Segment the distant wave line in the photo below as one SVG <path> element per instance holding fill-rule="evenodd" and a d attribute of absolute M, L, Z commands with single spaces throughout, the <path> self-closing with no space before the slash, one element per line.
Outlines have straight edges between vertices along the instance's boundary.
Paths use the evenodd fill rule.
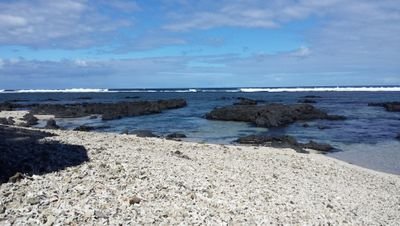
<path fill-rule="evenodd" d="M 176 89 L 102 89 L 82 88 L 60 89 L 30 89 L 12 90 L 0 89 L 0 93 L 104 93 L 108 93 L 106 92 L 115 93 L 123 92 L 154 93 L 184 93 L 207 92 L 241 92 L 245 93 L 250 92 L 382 92 L 387 91 L 396 92 L 400 92 L 400 86 L 395 86 L 387 87 L 383 86 L 379 87 L 375 86 L 355 87 L 341 87 L 293 87 L 257 88 L 198 88 Z"/>
<path fill-rule="evenodd" d="M 298 87 L 296 88 L 241 88 L 240 91 L 243 92 L 372 92 L 391 91 L 400 91 L 400 87 L 312 87 L 308 88 L 304 87 Z"/>

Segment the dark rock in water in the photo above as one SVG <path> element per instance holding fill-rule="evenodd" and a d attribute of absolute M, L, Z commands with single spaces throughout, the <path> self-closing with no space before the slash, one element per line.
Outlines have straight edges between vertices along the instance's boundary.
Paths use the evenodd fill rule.
<path fill-rule="evenodd" d="M 2 102 L 4 103 L 0 103 L 0 111 L 11 111 L 18 107 L 18 105 L 16 104 L 14 104 L 10 102 Z"/>
<path fill-rule="evenodd" d="M 384 102 L 382 103 L 368 103 L 368 106 L 375 106 L 384 107 L 386 111 L 393 112 L 400 112 L 400 102 Z"/>
<path fill-rule="evenodd" d="M 216 99 L 218 100 L 230 100 L 233 98 L 231 97 L 224 97 L 226 96 Z"/>
<path fill-rule="evenodd" d="M 87 132 L 92 131 L 96 129 L 95 127 L 84 125 L 82 125 L 77 127 L 73 130 L 76 131 L 82 131 Z"/>
<path fill-rule="evenodd" d="M 85 97 L 79 97 L 75 99 L 82 100 L 90 100 L 93 98 L 91 97 L 83 96 Z"/>
<path fill-rule="evenodd" d="M 233 104 L 236 105 L 257 105 L 257 101 L 255 100 L 254 100 L 247 98 L 241 97 L 236 98 L 240 101 Z"/>
<path fill-rule="evenodd" d="M 131 132 L 128 134 L 132 134 L 137 136 L 138 137 L 160 137 L 152 133 L 152 131 L 148 130 L 135 130 Z"/>
<path fill-rule="evenodd" d="M 184 99 L 173 99 L 171 100 L 149 101 L 126 102 L 112 103 L 92 103 L 70 104 L 41 104 L 32 106 L 32 112 L 36 114 L 49 114 L 59 118 L 68 118 L 83 117 L 98 114 L 102 115 L 102 120 L 107 120 L 118 119 L 124 117 L 136 116 L 150 114 L 160 113 L 164 110 L 185 107 L 187 104 Z"/>
<path fill-rule="evenodd" d="M 323 119 L 334 121 L 341 120 L 345 120 L 348 119 L 344 116 L 336 115 L 328 115 L 324 118 Z"/>
<path fill-rule="evenodd" d="M 291 147 L 296 146 L 299 144 L 298 143 L 294 137 L 290 136 L 272 136 L 254 135 L 250 135 L 248 136 L 241 137 L 235 141 L 241 144 L 263 145 L 267 145 L 275 147 Z"/>
<path fill-rule="evenodd" d="M 400 133 L 398 133 L 396 137 L 397 140 L 400 140 Z"/>
<path fill-rule="evenodd" d="M 306 99 L 302 100 L 297 101 L 300 103 L 318 103 L 314 100 Z"/>
<path fill-rule="evenodd" d="M 40 175 L 61 170 L 67 167 L 76 166 L 84 162 L 89 160 L 86 149 L 82 146 L 63 144 L 56 141 L 43 141 L 44 137 L 54 136 L 54 134 L 33 130 L 9 127 L 0 125 L 0 184 L 6 182 L 17 182 L 24 177 L 34 174 Z"/>
<path fill-rule="evenodd" d="M 180 133 L 175 132 L 175 133 L 168 134 L 166 137 L 166 139 L 180 139 L 188 137 L 185 135 L 186 134 Z"/>
<path fill-rule="evenodd" d="M 318 129 L 322 130 L 329 129 L 332 127 L 320 125 L 319 124 Z"/>
<path fill-rule="evenodd" d="M 286 135 L 284 136 L 279 136 L 257 135 L 250 135 L 248 136 L 241 137 L 235 141 L 241 144 L 259 145 L 278 148 L 291 148 L 295 150 L 300 153 L 308 153 L 308 151 L 304 150 L 305 148 L 320 151 L 324 153 L 327 152 L 332 151 L 334 148 L 328 144 L 322 144 L 311 141 L 305 144 L 297 142 L 297 141 L 294 137 Z"/>
<path fill-rule="evenodd" d="M 22 125 L 22 126 L 29 127 L 35 125 L 39 124 L 38 123 L 38 119 L 31 113 L 33 112 L 29 112 L 29 113 L 23 116 L 23 120 L 25 121 Z"/>
<path fill-rule="evenodd" d="M 44 101 L 52 101 L 53 102 L 58 101 L 60 100 L 49 98 L 47 99 L 41 100 Z"/>
<path fill-rule="evenodd" d="M 7 125 L 8 125 L 8 119 L 6 118 L 0 118 L 0 124 Z"/>
<path fill-rule="evenodd" d="M 99 117 L 97 115 L 93 115 L 88 118 L 90 119 L 97 119 Z"/>
<path fill-rule="evenodd" d="M 302 97 L 308 99 L 319 98 L 323 98 L 321 96 L 313 95 L 307 95 L 305 96 Z"/>
<path fill-rule="evenodd" d="M 18 102 L 27 102 L 30 100 L 24 99 L 12 99 L 14 100 L 9 100 L 9 102 L 15 102 L 13 103 Z"/>
<path fill-rule="evenodd" d="M 138 99 L 141 97 L 139 96 L 126 96 L 125 99 Z"/>
<path fill-rule="evenodd" d="M 310 126 L 310 125 L 306 123 L 305 123 L 301 126 L 305 128 L 311 127 Z"/>
<path fill-rule="evenodd" d="M 266 105 L 245 105 L 247 106 L 240 105 L 236 105 L 217 108 L 206 114 L 206 118 L 212 120 L 237 121 L 250 122 L 260 127 L 268 127 L 266 128 L 285 126 L 294 122 L 299 121 L 319 119 L 335 120 L 344 119 L 346 117 L 340 116 L 330 115 L 308 104 L 296 104 L 292 105 L 276 104 L 268 104 Z"/>
<path fill-rule="evenodd" d="M 53 119 L 49 119 L 46 124 L 45 129 L 58 129 L 61 128 L 57 125 L 55 120 Z"/>
<path fill-rule="evenodd" d="M 303 148 L 311 149 L 323 152 L 329 152 L 333 150 L 334 149 L 331 145 L 322 143 L 317 143 L 313 141 L 309 141 L 308 143 L 302 145 L 302 149 Z"/>

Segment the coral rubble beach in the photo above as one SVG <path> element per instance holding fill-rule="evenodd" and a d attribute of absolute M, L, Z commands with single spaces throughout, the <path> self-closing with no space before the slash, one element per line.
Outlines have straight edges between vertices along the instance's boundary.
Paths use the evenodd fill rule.
<path fill-rule="evenodd" d="M 52 130 L 40 130 L 57 136 L 44 136 L 37 143 L 43 144 L 79 147 L 86 152 L 87 157 L 84 161 L 58 168 L 49 168 L 41 174 L 22 174 L 13 182 L 5 182 L 0 185 L 0 225 L 14 224 L 18 225 L 31 224 L 51 225 L 56 224 L 112 224 L 187 224 L 275 224 L 396 225 L 400 222 L 400 177 L 358 167 L 318 154 L 301 154 L 289 149 L 280 149 L 265 147 L 230 146 L 171 141 L 158 138 L 141 138 L 134 135 L 122 135 L 91 132 Z M 69 148 L 54 148 L 54 152 L 66 152 Z M 26 129 L 34 132 L 39 134 L 39 130 Z M 19 127 L 8 127 L 19 131 Z"/>

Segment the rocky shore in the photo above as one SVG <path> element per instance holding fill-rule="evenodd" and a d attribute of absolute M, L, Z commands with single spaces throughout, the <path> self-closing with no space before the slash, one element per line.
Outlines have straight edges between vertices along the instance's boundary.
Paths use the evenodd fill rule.
<path fill-rule="evenodd" d="M 37 115 L 52 115 L 58 118 L 72 118 L 96 115 L 101 115 L 103 120 L 107 120 L 118 119 L 123 117 L 127 117 L 160 113 L 164 110 L 180 108 L 185 107 L 187 104 L 184 99 L 172 99 L 168 100 L 148 101 L 121 102 L 113 103 L 88 103 L 66 104 L 33 104 L 25 105 L 6 102 L 0 104 L 0 111 L 11 111 L 20 108 L 30 109 L 31 113 Z"/>
<path fill-rule="evenodd" d="M 305 121 L 318 119 L 333 120 L 344 120 L 346 117 L 335 115 L 330 115 L 323 111 L 318 109 L 311 105 L 306 103 L 289 105 L 274 103 L 273 104 L 255 105 L 235 105 L 216 108 L 204 116 L 208 119 L 213 120 L 236 121 L 240 121 L 253 123 L 257 126 L 270 128 L 271 127 L 279 127 L 288 125 L 297 121 Z"/>
<path fill-rule="evenodd" d="M 301 154 L 289 149 L 216 145 L 180 142 L 156 138 L 140 138 L 135 135 L 122 135 L 88 132 L 53 130 L 35 130 L 29 129 L 19 132 L 20 128 L 7 127 L 1 140 L 0 151 L 24 156 L 23 147 L 39 145 L 37 151 L 45 150 L 46 154 L 41 154 L 32 162 L 28 157 L 26 161 L 43 166 L 43 171 L 29 173 L 22 171 L 15 178 L 0 185 L 0 225 L 83 225 L 105 225 L 164 224 L 168 225 L 185 224 L 232 224 L 337 225 L 397 225 L 400 221 L 400 177 L 365 169 L 317 154 Z M 78 147 L 87 157 L 75 162 L 67 158 L 71 146 Z M 54 145 L 49 149 L 45 149 L 41 146 Z M 15 142 L 15 149 L 7 149 Z M 37 135 L 26 135 L 32 133 Z M 53 167 L 59 165 L 64 167 Z"/>

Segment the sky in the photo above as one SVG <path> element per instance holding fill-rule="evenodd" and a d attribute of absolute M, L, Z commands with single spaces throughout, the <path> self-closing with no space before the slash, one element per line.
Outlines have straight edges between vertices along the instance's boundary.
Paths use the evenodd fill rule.
<path fill-rule="evenodd" d="M 35 0 L 0 0 L 0 89 L 116 88 L 170 88 L 193 87 L 265 87 L 310 86 L 378 85 L 400 85 L 400 0 L 201 0 Z"/>

